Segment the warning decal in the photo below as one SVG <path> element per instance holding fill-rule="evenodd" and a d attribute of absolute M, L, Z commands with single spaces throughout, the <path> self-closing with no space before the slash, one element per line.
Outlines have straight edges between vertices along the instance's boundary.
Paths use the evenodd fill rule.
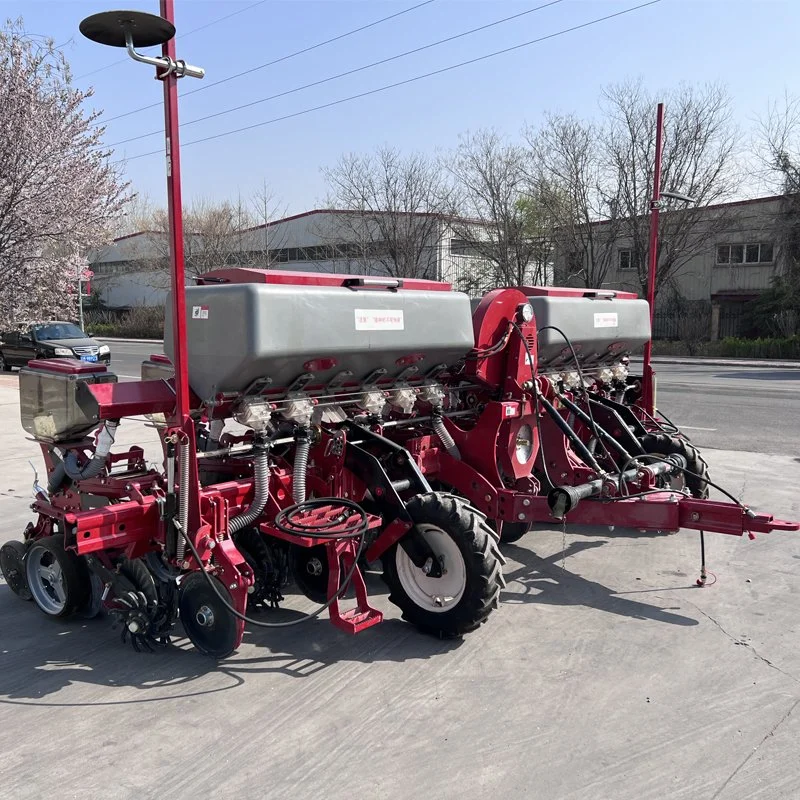
<path fill-rule="evenodd" d="M 618 327 L 618 313 L 594 313 L 594 328 L 614 328 Z"/>
<path fill-rule="evenodd" d="M 192 319 L 209 319 L 209 310 L 208 306 L 192 306 Z"/>
<path fill-rule="evenodd" d="M 366 331 L 389 330 L 404 330 L 404 310 L 377 309 L 355 309 L 355 329 Z"/>

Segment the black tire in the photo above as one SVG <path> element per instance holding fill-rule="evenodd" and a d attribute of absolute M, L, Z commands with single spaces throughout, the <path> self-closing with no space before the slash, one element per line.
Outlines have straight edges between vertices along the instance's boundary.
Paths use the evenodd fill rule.
<path fill-rule="evenodd" d="M 435 610 L 439 604 L 430 594 L 428 602 L 421 604 L 421 598 L 426 595 L 426 589 L 436 589 L 436 582 L 446 578 L 429 578 L 414 566 L 399 544 L 393 546 L 382 557 L 384 569 L 383 577 L 390 590 L 389 600 L 401 609 L 403 618 L 420 629 L 441 638 L 457 638 L 478 628 L 498 605 L 500 591 L 506 584 L 501 570 L 504 560 L 498 548 L 496 537 L 482 514 L 457 497 L 446 493 L 432 492 L 414 497 L 407 505 L 407 509 L 419 530 L 441 558 L 445 556 L 444 567 L 448 569 L 445 550 L 459 559 L 458 568 L 464 574 L 452 573 L 464 584 L 448 609 Z"/>
<path fill-rule="evenodd" d="M 215 659 L 225 659 L 236 650 L 237 630 L 237 620 L 221 600 L 219 594 L 223 597 L 229 605 L 233 606 L 233 601 L 226 587 L 216 578 L 209 575 L 205 576 L 199 572 L 193 572 L 183 578 L 180 584 L 178 604 L 180 619 L 187 636 L 198 651 Z M 209 584 L 209 580 L 214 582 L 217 592 Z"/>
<path fill-rule="evenodd" d="M 253 591 L 248 595 L 248 606 L 259 606 L 265 601 L 268 591 L 268 582 L 273 569 L 269 551 L 260 532 L 251 528 L 237 532 L 233 537 L 235 545 L 253 571 L 254 575 Z"/>
<path fill-rule="evenodd" d="M 83 566 L 75 554 L 65 550 L 61 534 L 37 539 L 31 544 L 25 558 L 26 578 L 35 603 L 43 613 L 53 618 L 65 618 L 86 604 L 89 598 L 90 588 Z M 60 569 L 59 590 L 55 589 L 48 579 L 43 575 L 43 570 L 56 566 Z"/>
<path fill-rule="evenodd" d="M 11 372 L 12 368 L 10 364 L 8 364 L 2 352 L 0 352 L 0 371 L 5 372 Z"/>
<path fill-rule="evenodd" d="M 709 487 L 707 481 L 709 474 L 707 465 L 697 449 L 688 440 L 666 434 L 648 434 L 640 439 L 642 447 L 648 454 L 665 456 L 676 454 L 681 455 L 686 461 L 687 472 L 684 476 L 686 487 L 694 498 L 704 499 L 709 496 Z"/>
<path fill-rule="evenodd" d="M 502 531 L 500 535 L 500 540 L 501 544 L 510 544 L 516 542 L 529 532 L 531 525 L 526 522 L 503 522 Z"/>
<path fill-rule="evenodd" d="M 20 598 L 27 601 L 32 600 L 32 595 L 29 588 L 25 572 L 24 560 L 27 549 L 25 542 L 17 540 L 12 540 L 5 543 L 0 549 L 0 570 L 9 588 Z"/>
<path fill-rule="evenodd" d="M 308 548 L 293 545 L 290 549 L 289 561 L 291 573 L 295 584 L 302 594 L 313 602 L 321 605 L 328 601 L 328 583 L 329 571 L 327 551 L 323 544 Z"/>

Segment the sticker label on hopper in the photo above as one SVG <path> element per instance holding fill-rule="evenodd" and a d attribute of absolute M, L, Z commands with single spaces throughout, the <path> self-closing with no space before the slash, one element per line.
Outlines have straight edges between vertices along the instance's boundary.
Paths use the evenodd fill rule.
<path fill-rule="evenodd" d="M 594 313 L 594 328 L 614 328 L 618 327 L 618 313 Z"/>
<path fill-rule="evenodd" d="M 389 330 L 404 330 L 404 310 L 375 309 L 355 309 L 355 329 L 366 331 Z"/>
<path fill-rule="evenodd" d="M 192 306 L 192 319 L 209 319 L 209 310 L 208 306 Z"/>

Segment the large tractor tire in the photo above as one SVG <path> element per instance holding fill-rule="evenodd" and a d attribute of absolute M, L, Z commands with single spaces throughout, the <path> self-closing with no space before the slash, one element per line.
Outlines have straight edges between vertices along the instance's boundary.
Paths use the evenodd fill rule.
<path fill-rule="evenodd" d="M 648 434 L 640 439 L 641 445 L 648 454 L 664 457 L 675 454 L 681 455 L 686 461 L 687 473 L 683 475 L 684 484 L 694 498 L 706 499 L 709 495 L 708 476 L 708 466 L 696 448 L 687 440 L 665 434 Z"/>
<path fill-rule="evenodd" d="M 504 560 L 498 549 L 496 536 L 487 524 L 485 517 L 459 498 L 446 493 L 433 492 L 416 496 L 407 506 L 416 528 L 435 553 L 444 571 L 440 578 L 430 577 L 414 564 L 399 544 L 393 546 L 382 557 L 384 569 L 383 577 L 390 590 L 389 599 L 401 609 L 403 618 L 424 631 L 442 638 L 456 638 L 478 628 L 498 605 L 500 591 L 506 584 L 501 570 Z"/>

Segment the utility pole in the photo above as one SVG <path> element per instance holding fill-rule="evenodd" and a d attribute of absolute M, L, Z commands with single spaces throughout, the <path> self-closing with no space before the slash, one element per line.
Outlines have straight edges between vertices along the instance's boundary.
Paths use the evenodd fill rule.
<path fill-rule="evenodd" d="M 653 329 L 656 286 L 656 276 L 658 260 L 658 230 L 661 193 L 660 189 L 663 139 L 664 103 L 659 103 L 657 107 L 655 158 L 652 199 L 650 206 L 650 231 L 648 257 L 648 279 L 647 300 L 649 304 L 651 335 L 646 344 L 644 350 L 642 400 L 645 411 L 652 416 L 655 412 L 655 373 L 652 368 L 651 360 L 652 352 L 652 333 Z"/>

